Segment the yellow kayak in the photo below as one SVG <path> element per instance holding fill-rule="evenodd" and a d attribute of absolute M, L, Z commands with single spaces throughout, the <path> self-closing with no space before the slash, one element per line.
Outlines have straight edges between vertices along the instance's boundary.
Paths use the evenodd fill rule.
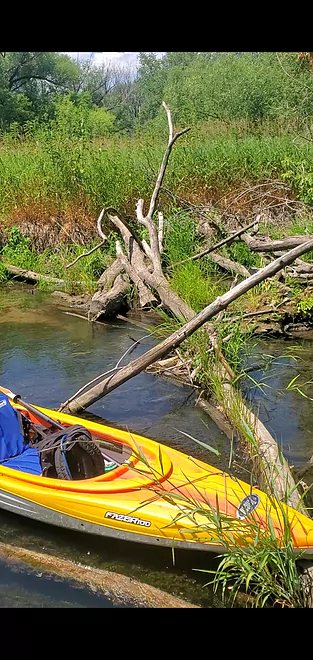
<path fill-rule="evenodd" d="M 11 403 L 14 410 L 19 412 L 32 423 L 42 424 L 45 418 L 53 420 L 66 429 L 79 425 L 88 430 L 103 456 L 103 472 L 92 478 L 64 479 L 48 477 L 35 470 L 26 472 L 20 454 L 0 461 L 0 508 L 46 523 L 91 534 L 160 546 L 211 551 L 219 553 L 225 551 L 229 543 L 244 545 L 250 540 L 257 542 L 261 534 L 274 534 L 279 544 L 284 545 L 286 525 L 290 531 L 295 553 L 313 554 L 313 521 L 295 510 L 269 498 L 265 493 L 227 473 L 174 449 L 142 436 L 48 409 L 34 406 L 30 412 L 21 401 Z M 23 453 L 36 461 L 36 451 L 28 449 Z M 1 392 L 11 392 L 1 387 Z"/>

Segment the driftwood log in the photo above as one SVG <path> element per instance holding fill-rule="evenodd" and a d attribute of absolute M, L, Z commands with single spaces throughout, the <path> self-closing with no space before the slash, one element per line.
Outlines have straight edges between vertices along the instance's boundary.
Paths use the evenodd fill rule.
<path fill-rule="evenodd" d="M 235 241 L 243 241 L 251 251 L 255 251 L 263 257 L 265 261 L 269 261 L 271 257 L 275 258 L 281 255 L 286 251 L 311 239 L 313 236 L 305 235 L 297 235 L 277 240 L 272 240 L 268 237 L 264 236 L 260 236 L 256 239 L 252 233 L 255 234 L 259 231 L 259 224 L 263 214 L 259 212 L 254 221 L 245 226 L 238 229 L 222 240 L 198 253 L 183 260 L 172 264 L 170 268 L 183 264 L 191 260 L 196 260 L 208 255 L 211 260 L 223 269 L 232 273 L 237 273 L 243 277 L 246 277 L 256 270 L 255 268 L 248 269 L 244 266 L 225 257 L 216 252 L 219 248 L 231 245 Z M 280 273 L 280 277 L 286 275 L 299 281 L 308 282 L 313 279 L 313 264 L 296 259 L 291 268 L 287 267 L 285 273 Z M 211 236 L 211 228 L 206 229 L 202 223 L 198 230 L 203 234 Z M 246 232 L 250 229 L 254 231 L 250 233 Z M 279 282 L 280 287 L 286 286 Z"/>
<path fill-rule="evenodd" d="M 240 275 L 245 278 L 250 276 L 250 271 L 243 265 L 233 261 L 227 258 L 222 256 L 215 252 L 211 252 L 208 257 L 216 264 L 227 271 Z"/>
<path fill-rule="evenodd" d="M 306 241 L 311 240 L 313 236 L 297 235 L 288 237 L 284 239 L 271 240 L 266 238 L 262 238 L 257 239 L 253 237 L 249 236 L 249 234 L 244 233 L 241 234 L 241 238 L 248 246 L 251 250 L 258 252 L 274 252 L 280 250 L 288 250 L 292 248 L 302 244 Z"/>
<path fill-rule="evenodd" d="M 5 267 L 9 272 L 17 277 L 22 279 L 28 282 L 36 283 L 42 280 L 57 286 L 65 286 L 65 280 L 44 275 L 39 274 L 30 270 L 27 270 L 11 265 L 4 263 Z"/>

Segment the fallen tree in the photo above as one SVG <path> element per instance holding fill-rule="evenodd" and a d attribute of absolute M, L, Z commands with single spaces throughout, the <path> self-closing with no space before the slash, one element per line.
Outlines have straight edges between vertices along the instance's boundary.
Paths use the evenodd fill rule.
<path fill-rule="evenodd" d="M 183 341 L 231 303 L 255 286 L 266 279 L 274 275 L 287 265 L 291 263 L 298 257 L 313 248 L 313 238 L 291 250 L 232 288 L 214 301 L 198 314 L 193 316 L 190 321 L 157 345 L 121 369 L 80 397 L 72 400 L 61 405 L 60 411 L 74 414 L 82 410 L 106 395 L 131 378 L 139 373 L 152 363 L 162 358 L 170 351 L 180 345 Z M 211 326 L 205 329 L 210 333 L 215 329 Z M 192 313 L 188 307 L 188 316 Z"/>
<path fill-rule="evenodd" d="M 292 248 L 302 244 L 308 240 L 312 239 L 312 236 L 304 235 L 297 235 L 288 237 L 283 239 L 271 240 L 265 237 L 257 239 L 254 237 L 248 236 L 250 234 L 242 233 L 240 237 L 248 246 L 251 250 L 258 252 L 273 252 L 281 250 L 288 250 Z"/>
<path fill-rule="evenodd" d="M 225 412 L 227 417 L 234 401 L 238 407 L 238 393 L 229 381 L 231 370 L 218 348 L 214 326 L 207 322 L 248 290 L 269 277 L 273 277 L 289 264 L 313 247 L 313 240 L 303 243 L 250 276 L 212 303 L 197 315 L 171 288 L 168 280 L 163 273 L 161 257 L 163 249 L 163 215 L 158 211 L 158 226 L 155 225 L 153 217 L 166 167 L 174 142 L 189 129 L 174 133 L 170 110 L 163 102 L 168 117 L 169 135 L 168 143 L 151 198 L 147 215 L 143 213 L 144 202 L 141 198 L 137 203 L 136 214 L 138 223 L 144 226 L 149 236 L 150 242 L 139 237 L 136 231 L 122 215 L 112 208 L 103 209 L 99 215 L 97 226 L 101 241 L 99 248 L 108 238 L 101 227 L 105 212 L 114 226 L 120 233 L 124 242 L 124 251 L 120 241 L 116 241 L 117 258 L 110 268 L 100 278 L 105 290 L 96 293 L 90 307 L 89 315 L 92 320 L 101 316 L 101 307 L 98 302 L 105 303 L 110 292 L 108 288 L 115 280 L 115 276 L 128 278 L 137 288 L 140 306 L 150 305 L 158 301 L 177 318 L 188 322 L 172 335 L 152 349 L 87 391 L 72 397 L 61 405 L 60 410 L 72 413 L 79 412 L 107 394 L 176 348 L 185 339 L 202 326 L 210 339 L 212 348 L 219 356 L 219 371 L 224 381 L 224 390 L 227 402 Z M 241 400 L 242 410 L 250 424 L 253 423 L 261 455 L 264 456 L 264 466 L 268 455 L 270 467 L 274 459 L 273 448 L 277 448 L 276 442 L 265 428 Z M 276 465 L 276 491 L 279 498 L 285 497 L 288 490 L 287 484 L 292 484 L 290 502 L 295 506 L 302 506 L 301 497 L 296 488 L 287 464 L 282 474 L 281 465 Z M 225 244 L 247 235 L 247 228 L 258 226 L 259 215 L 255 221 L 237 231 L 231 236 L 222 240 Z M 266 470 L 263 466 L 260 470 L 261 478 L 266 481 Z M 221 260 L 215 251 L 210 250 L 220 264 Z M 243 268 L 240 275 L 248 273 Z M 227 262 L 227 268 L 233 265 Z M 96 312 L 93 306 L 96 302 Z M 273 478 L 271 466 L 271 479 Z"/>
<path fill-rule="evenodd" d="M 48 283 L 58 286 L 65 286 L 65 280 L 45 275 L 40 274 L 33 271 L 20 268 L 13 265 L 8 264 L 4 263 L 5 268 L 13 275 L 26 281 L 32 283 L 36 283 L 42 280 Z"/>

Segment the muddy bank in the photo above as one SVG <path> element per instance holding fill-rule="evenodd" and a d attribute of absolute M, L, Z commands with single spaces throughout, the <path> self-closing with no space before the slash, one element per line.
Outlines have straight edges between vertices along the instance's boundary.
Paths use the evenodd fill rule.
<path fill-rule="evenodd" d="M 299 311 L 290 303 L 278 311 L 258 312 L 249 314 L 249 318 L 242 320 L 242 331 L 254 334 L 255 336 L 266 335 L 283 338 L 300 337 L 309 338 L 313 333 L 313 315 L 312 311 L 304 312 Z M 88 294 L 78 295 L 73 295 L 60 291 L 53 291 L 51 295 L 57 303 L 61 305 L 80 312 L 87 318 L 89 308 L 92 296 Z M 130 314 L 127 320 L 137 324 L 141 323 L 143 327 L 147 327 L 152 322 L 156 323 L 159 318 L 156 312 L 151 311 L 146 313 L 134 310 Z M 146 324 L 142 323 L 146 318 Z M 118 318 L 123 318 L 119 314 Z"/>

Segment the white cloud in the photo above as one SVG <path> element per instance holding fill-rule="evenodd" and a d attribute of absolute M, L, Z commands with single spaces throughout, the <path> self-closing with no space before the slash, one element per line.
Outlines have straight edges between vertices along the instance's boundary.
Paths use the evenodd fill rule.
<path fill-rule="evenodd" d="M 80 62 L 91 59 L 95 66 L 100 66 L 104 63 L 114 62 L 119 64 L 123 66 L 130 66 L 134 67 L 137 66 L 137 59 L 140 52 L 65 52 L 61 54 L 67 55 L 73 59 Z M 161 57 L 166 53 L 160 52 L 155 54 L 160 57 Z"/>
<path fill-rule="evenodd" d="M 127 52 L 123 53 L 119 52 L 99 53 L 101 52 L 93 54 L 93 61 L 96 66 L 100 66 L 102 63 L 113 62 L 123 64 L 136 64 L 137 60 L 138 52 Z"/>

